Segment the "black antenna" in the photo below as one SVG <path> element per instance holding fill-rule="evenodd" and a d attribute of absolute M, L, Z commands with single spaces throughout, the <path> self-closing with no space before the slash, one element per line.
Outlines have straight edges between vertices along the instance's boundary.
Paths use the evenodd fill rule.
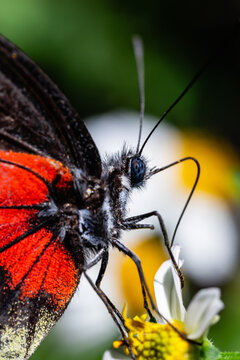
<path fill-rule="evenodd" d="M 194 84 L 205 70 L 208 66 L 210 62 L 210 59 L 208 62 L 204 64 L 192 79 L 188 84 L 184 90 L 182 92 L 172 104 L 163 114 L 151 131 L 148 135 L 143 144 L 139 152 L 140 156 L 147 142 L 153 133 L 159 125 L 164 119 L 167 115 L 178 103 L 184 96 L 188 91 Z"/>
<path fill-rule="evenodd" d="M 240 22 L 238 19 L 237 22 L 233 24 L 233 28 L 230 29 L 230 31 L 225 38 L 219 42 L 212 54 L 208 59 L 206 62 L 199 70 L 188 84 L 184 90 L 182 92 L 172 104 L 163 114 L 151 131 L 145 140 L 139 152 L 140 156 L 147 142 L 155 130 L 158 126 L 164 119 L 167 115 L 178 103 L 188 91 L 194 84 L 206 69 L 215 57 L 216 56 L 221 52 L 222 52 L 225 47 L 230 44 L 230 40 L 234 39 L 237 34 L 238 36 L 238 33 L 240 28 L 239 26 Z"/>
<path fill-rule="evenodd" d="M 144 59 L 143 44 L 141 38 L 137 36 L 134 36 L 132 40 L 135 58 L 137 68 L 138 86 L 139 91 L 140 111 L 140 122 L 138 140 L 136 151 L 137 155 L 139 151 L 142 132 L 142 128 L 144 113 L 145 103 L 144 82 Z"/>

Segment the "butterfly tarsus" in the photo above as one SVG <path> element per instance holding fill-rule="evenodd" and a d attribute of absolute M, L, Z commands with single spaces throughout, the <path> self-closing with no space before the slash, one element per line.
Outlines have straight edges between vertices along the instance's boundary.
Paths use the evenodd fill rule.
<path fill-rule="evenodd" d="M 156 211 L 152 211 L 154 212 L 148 214 L 151 216 L 156 216 L 158 219 L 159 223 L 162 233 L 164 241 L 164 243 L 166 247 L 171 260 L 178 275 L 181 283 L 181 286 L 183 289 L 184 285 L 184 278 L 183 274 L 178 265 L 176 261 L 172 252 L 168 237 L 168 236 L 164 222 L 162 216 Z"/>

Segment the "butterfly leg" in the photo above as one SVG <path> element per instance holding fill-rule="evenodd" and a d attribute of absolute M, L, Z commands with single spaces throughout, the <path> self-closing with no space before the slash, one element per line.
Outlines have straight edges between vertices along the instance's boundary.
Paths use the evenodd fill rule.
<path fill-rule="evenodd" d="M 87 270 L 96 264 L 101 260 L 101 265 L 96 282 L 95 283 L 98 288 L 100 287 L 101 282 L 103 278 L 107 267 L 109 256 L 108 250 L 106 249 L 101 249 L 97 255 L 87 264 L 84 266 L 84 270 Z"/>
<path fill-rule="evenodd" d="M 157 314 L 160 317 L 174 329 L 175 332 L 179 334 L 182 338 L 191 343 L 197 344 L 199 345 L 200 343 L 195 341 L 195 340 L 188 339 L 186 335 L 184 334 L 179 330 L 166 318 L 159 311 L 153 300 L 147 285 L 146 282 L 141 264 L 141 261 L 134 252 L 133 252 L 120 242 L 117 240 L 113 240 L 112 244 L 120 251 L 124 253 L 126 255 L 131 258 L 137 267 L 141 284 L 144 288 L 146 291 L 153 309 Z"/>
<path fill-rule="evenodd" d="M 83 272 L 84 271 L 85 271 L 89 269 L 95 265 L 102 259 L 104 255 L 107 250 L 104 248 L 102 248 L 95 256 L 90 262 L 85 265 L 84 266 Z"/>
<path fill-rule="evenodd" d="M 104 304 L 107 306 L 107 308 L 111 315 L 113 317 L 111 312 L 109 310 L 109 308 L 111 308 L 114 314 L 114 315 L 117 319 L 113 320 L 119 321 L 118 322 L 120 326 L 124 326 L 124 320 L 121 314 L 115 306 L 107 296 L 108 295 L 104 294 L 100 287 L 101 281 L 104 275 L 107 265 L 108 261 L 109 253 L 107 249 L 101 249 L 97 255 L 86 265 L 85 264 L 84 269 L 83 271 L 86 277 L 88 277 L 88 275 L 86 275 L 86 271 L 93 266 L 102 259 L 101 267 L 96 281 L 95 284 L 92 281 L 90 278 L 91 282 L 90 284 L 99 296 L 100 292 L 104 298 Z M 96 287 L 98 290 L 97 292 L 95 289 Z M 93 283 L 94 287 L 92 286 L 92 283 Z M 108 305 L 108 306 L 106 304 L 107 301 Z"/>
<path fill-rule="evenodd" d="M 138 224 L 138 222 L 144 220 L 144 219 L 149 217 L 147 212 L 147 214 L 143 214 L 132 217 L 127 218 L 123 220 L 121 225 L 124 230 L 128 230 L 143 229 L 149 229 L 154 230 L 154 225 L 150 224 Z"/>
<path fill-rule="evenodd" d="M 144 227 L 144 225 L 149 227 L 149 225 L 141 224 L 136 224 L 140 221 L 143 220 L 152 216 L 156 216 L 158 219 L 159 223 L 162 233 L 164 241 L 164 243 L 166 247 L 171 260 L 177 272 L 180 279 L 182 288 L 183 288 L 184 284 L 184 278 L 182 273 L 174 257 L 172 252 L 171 247 L 166 229 L 164 222 L 161 215 L 156 211 L 153 211 L 148 213 L 140 215 L 125 219 L 123 223 L 128 229 L 138 229 L 143 227 L 139 227 L 139 225 Z"/>
<path fill-rule="evenodd" d="M 99 288 L 104 275 L 107 267 L 109 256 L 109 251 L 108 253 L 107 249 L 103 255 L 100 269 L 95 285 Z"/>
<path fill-rule="evenodd" d="M 107 266 L 108 258 L 109 254 L 107 249 L 101 249 L 97 255 L 87 264 L 84 266 L 83 271 L 84 273 L 89 269 L 96 264 L 101 260 L 102 260 L 101 266 L 95 285 L 99 290 L 99 291 L 103 291 L 100 288 L 100 284 L 105 272 Z M 115 314 L 116 314 L 121 322 L 124 323 L 124 321 L 121 314 L 117 309 L 106 295 L 105 296 L 105 297 L 112 309 L 114 309 Z"/>
<path fill-rule="evenodd" d="M 133 260 L 137 267 L 139 275 L 141 286 L 143 297 L 144 303 L 144 307 L 152 320 L 154 320 L 154 318 L 149 308 L 148 302 L 147 299 L 147 294 L 149 298 L 152 308 L 155 310 L 156 307 L 153 301 L 149 290 L 146 282 L 142 268 L 141 261 L 137 256 L 135 253 L 134 253 L 120 242 L 118 240 L 114 239 L 112 242 L 113 246 L 117 248 L 120 252 L 122 252 L 128 256 Z"/>
<path fill-rule="evenodd" d="M 108 262 L 109 254 L 107 249 L 104 248 L 100 250 L 96 255 L 89 263 L 84 266 L 84 271 L 88 270 L 89 269 L 95 265 L 100 261 L 101 261 L 101 265 L 97 279 L 95 283 L 98 288 L 99 288 L 102 280 L 105 273 Z"/>
<path fill-rule="evenodd" d="M 135 357 L 128 342 L 126 335 L 126 330 L 124 327 L 124 320 L 121 315 L 116 308 L 107 296 L 100 288 L 95 285 L 91 278 L 87 275 L 86 271 L 84 271 L 84 274 L 87 280 L 93 289 L 97 294 L 99 297 L 103 302 L 111 316 L 113 320 L 117 326 L 126 345 L 129 351 L 129 353 L 132 359 L 135 360 Z M 119 314 L 120 314 L 120 318 L 119 319 Z"/>

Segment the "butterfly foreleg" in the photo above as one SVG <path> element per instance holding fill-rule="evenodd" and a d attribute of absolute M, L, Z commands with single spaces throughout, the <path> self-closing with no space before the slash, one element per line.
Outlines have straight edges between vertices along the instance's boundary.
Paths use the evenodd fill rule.
<path fill-rule="evenodd" d="M 150 224 L 138 224 L 138 222 L 143 220 L 149 217 L 149 216 L 148 212 L 147 214 L 143 214 L 132 217 L 127 218 L 123 220 L 121 225 L 124 230 L 131 230 L 147 228 L 152 230 L 154 229 L 154 225 Z"/>
<path fill-rule="evenodd" d="M 171 260 L 177 272 L 181 282 L 181 285 L 183 288 L 184 284 L 184 278 L 182 273 L 173 255 L 171 248 L 171 244 L 170 244 L 167 232 L 162 216 L 156 211 L 151 212 L 125 219 L 123 223 L 124 226 L 129 229 L 149 228 L 153 225 L 145 224 L 138 224 L 138 222 L 143 220 L 152 216 L 157 216 L 158 220 L 161 230 L 163 237 L 164 243 L 165 245 Z"/>

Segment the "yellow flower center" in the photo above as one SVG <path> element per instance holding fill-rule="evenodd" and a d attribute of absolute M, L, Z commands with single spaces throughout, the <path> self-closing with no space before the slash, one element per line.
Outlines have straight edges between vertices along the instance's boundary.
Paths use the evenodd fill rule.
<path fill-rule="evenodd" d="M 131 349 L 137 360 L 186 360 L 197 359 L 197 347 L 186 340 L 182 337 L 168 324 L 160 324 L 146 321 L 148 315 L 144 315 L 140 317 L 137 316 L 132 319 L 126 317 L 126 309 L 124 309 L 123 315 L 125 322 L 125 327 L 129 330 L 127 339 Z M 123 345 L 126 354 L 130 354 L 128 349 L 124 344 L 124 340 L 120 341 L 115 341 L 113 344 L 114 348 L 118 348 Z M 173 324 L 183 335 L 185 330 L 182 322 L 176 321 Z"/>

